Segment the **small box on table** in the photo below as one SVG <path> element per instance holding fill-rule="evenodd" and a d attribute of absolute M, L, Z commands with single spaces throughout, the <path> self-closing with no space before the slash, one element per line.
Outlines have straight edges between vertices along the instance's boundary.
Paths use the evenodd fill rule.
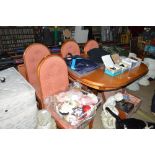
<path fill-rule="evenodd" d="M 106 56 L 102 56 L 102 59 L 105 66 L 105 68 L 104 72 L 109 75 L 112 76 L 116 76 L 122 73 L 127 70 L 128 70 L 129 66 L 126 64 L 121 63 L 117 64 L 114 63 L 110 55 L 104 55 Z"/>
<path fill-rule="evenodd" d="M 122 71 L 121 67 L 120 67 L 116 65 L 112 66 L 114 67 L 105 67 L 105 71 L 104 72 L 109 75 L 112 76 L 116 76 L 122 73 Z"/>
<path fill-rule="evenodd" d="M 127 65 L 131 68 L 134 68 L 140 65 L 141 63 L 141 59 L 137 58 L 126 58 L 122 59 L 122 62 Z"/>

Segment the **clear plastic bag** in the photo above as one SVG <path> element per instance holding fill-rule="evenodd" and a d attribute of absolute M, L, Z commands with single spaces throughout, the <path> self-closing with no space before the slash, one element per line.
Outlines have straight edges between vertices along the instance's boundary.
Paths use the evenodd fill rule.
<path fill-rule="evenodd" d="M 38 123 L 37 124 L 37 129 L 56 129 L 56 125 L 55 120 L 51 117 L 50 113 L 46 110 L 39 110 L 37 116 Z"/>
<path fill-rule="evenodd" d="M 98 105 L 101 101 L 101 98 L 98 97 L 91 92 L 90 91 L 88 92 L 78 88 L 73 87 L 68 90 L 69 91 L 63 92 L 53 96 L 48 96 L 50 97 L 46 98 L 45 103 L 48 107 L 54 109 L 57 113 L 63 120 L 67 122 L 71 125 L 78 128 L 82 128 L 80 126 L 84 123 L 85 123 L 92 119 L 96 114 L 96 110 Z"/>

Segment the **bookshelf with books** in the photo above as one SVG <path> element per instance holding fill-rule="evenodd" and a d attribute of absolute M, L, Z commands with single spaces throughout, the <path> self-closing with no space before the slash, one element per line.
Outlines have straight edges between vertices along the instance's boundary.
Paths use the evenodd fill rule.
<path fill-rule="evenodd" d="M 0 68 L 5 68 L 5 66 L 9 66 L 9 62 L 10 64 L 10 66 L 15 66 L 21 63 L 23 63 L 23 53 L 25 48 L 29 45 L 35 42 L 34 29 L 34 27 L 28 26 L 1 26 L 0 29 L 0 56 L 1 54 L 0 63 Z"/>
<path fill-rule="evenodd" d="M 26 47 L 26 46 L 35 41 L 34 38 L 33 27 L 0 27 L 0 34 L 1 50 L 4 52 L 8 52 L 12 51 L 11 52 L 17 49 Z"/>

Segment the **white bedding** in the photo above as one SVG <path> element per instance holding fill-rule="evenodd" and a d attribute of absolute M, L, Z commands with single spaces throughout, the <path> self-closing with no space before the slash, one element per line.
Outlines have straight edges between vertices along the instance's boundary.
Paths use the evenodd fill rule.
<path fill-rule="evenodd" d="M 4 83 L 0 83 L 0 128 L 35 128 L 37 123 L 36 118 L 37 113 L 38 109 L 37 108 L 37 104 L 35 96 L 35 91 L 34 89 L 23 77 L 15 68 L 12 67 L 5 70 L 1 71 L 0 72 L 0 77 L 5 77 L 5 81 Z"/>

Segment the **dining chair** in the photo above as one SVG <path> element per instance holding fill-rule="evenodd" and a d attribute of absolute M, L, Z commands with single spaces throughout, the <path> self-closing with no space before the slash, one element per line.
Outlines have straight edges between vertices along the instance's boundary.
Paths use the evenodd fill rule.
<path fill-rule="evenodd" d="M 43 108 L 48 110 L 51 114 L 51 115 L 55 120 L 57 124 L 58 128 L 63 128 L 67 129 L 70 128 L 74 128 L 72 125 L 60 117 L 60 116 L 56 111 L 55 109 L 45 103 L 45 100 L 49 97 L 55 95 L 56 95 L 61 92 L 64 92 L 69 89 L 69 85 L 68 70 L 67 66 L 65 62 L 62 57 L 55 55 L 50 55 L 52 56 L 48 56 L 41 61 L 38 67 L 38 76 L 41 88 L 40 91 L 41 89 L 42 106 Z M 89 124 L 89 128 L 92 128 L 93 123 L 93 119 L 91 119 L 88 124 Z"/>
<path fill-rule="evenodd" d="M 17 67 L 18 72 L 27 80 L 27 76 L 26 69 L 24 64 L 19 64 Z"/>
<path fill-rule="evenodd" d="M 72 55 L 80 55 L 80 49 L 77 43 L 73 40 L 69 40 L 65 42 L 64 42 L 61 47 L 61 55 L 64 59 L 70 52 Z"/>
<path fill-rule="evenodd" d="M 24 56 L 24 63 L 27 75 L 27 79 L 29 83 L 33 86 L 36 92 L 37 99 L 40 101 L 41 97 L 40 91 L 40 87 L 37 75 L 37 67 L 41 60 L 48 55 L 50 55 L 50 52 L 48 48 L 44 45 L 39 43 L 35 43 L 30 45 L 25 49 L 24 53 L 23 58 Z"/>
<path fill-rule="evenodd" d="M 99 48 L 99 45 L 97 41 L 93 40 L 89 40 L 84 46 L 84 54 L 87 55 L 87 52 L 92 49 L 95 48 Z"/>

